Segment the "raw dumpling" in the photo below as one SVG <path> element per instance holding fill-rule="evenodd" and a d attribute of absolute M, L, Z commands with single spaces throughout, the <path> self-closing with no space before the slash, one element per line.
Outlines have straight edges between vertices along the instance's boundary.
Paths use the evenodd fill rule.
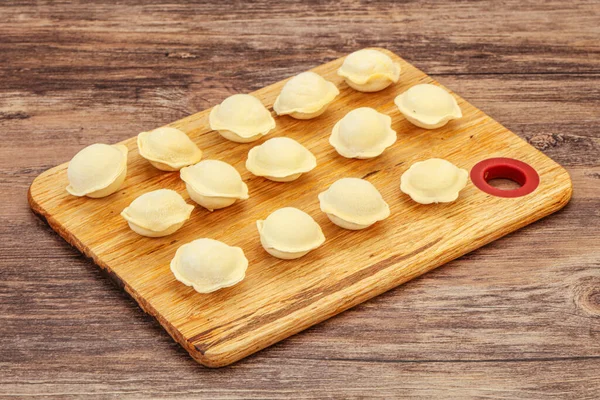
<path fill-rule="evenodd" d="M 252 173 L 257 176 L 262 176 L 268 179 L 278 182 L 288 182 L 299 178 L 301 174 L 309 171 L 315 168 L 317 164 L 315 156 L 307 149 L 295 140 L 285 137 L 278 137 L 267 140 L 261 145 L 255 147 L 250 150 L 246 164 L 246 168 Z"/>
<path fill-rule="evenodd" d="M 200 293 L 209 293 L 223 288 L 232 286 L 243 280 L 248 266 L 248 261 L 241 248 L 229 246 L 222 242 L 206 238 L 201 238 L 180 246 L 170 264 L 170 268 L 176 279 L 187 286 L 192 286 L 194 290 Z"/>
<path fill-rule="evenodd" d="M 232 166 L 222 161 L 216 160 L 204 160 L 194 166 L 183 168 L 180 173 L 180 177 L 186 184 L 186 188 L 190 198 L 203 207 L 211 211 L 229 206 L 236 202 L 236 200 L 249 198 L 247 185 L 243 182 L 241 177 L 237 170 Z"/>
<path fill-rule="evenodd" d="M 460 191 L 465 187 L 468 179 L 468 172 L 443 159 L 435 158 L 424 161 L 414 163 L 401 177 L 401 191 L 407 194 L 415 201 L 422 204 L 438 203 L 443 202 L 451 202 L 457 199 Z"/>
<path fill-rule="evenodd" d="M 225 138 L 232 141 L 240 143 L 246 143 L 254 141 L 265 135 L 270 131 L 275 128 L 276 124 L 268 109 L 254 96 L 246 94 L 235 94 L 225 99 L 221 104 L 214 107 L 211 111 L 209 117 L 210 126 L 212 130 L 216 130 Z"/>
<path fill-rule="evenodd" d="M 189 219 L 194 206 L 187 204 L 183 198 L 175 191 L 167 189 L 161 189 L 143 194 L 135 199 L 132 203 L 121 212 L 121 216 L 127 221 L 131 229 L 142 236 L 153 237 L 160 237 L 170 235 L 176 231 Z"/>
<path fill-rule="evenodd" d="M 199 162 L 202 156 L 202 152 L 197 146 L 185 133 L 178 129 L 170 127 L 163 127 L 147 132 L 142 132 L 138 135 L 137 140 L 138 149 L 141 156 L 149 161 L 155 168 L 165 171 L 177 171 L 186 166 Z"/>
<path fill-rule="evenodd" d="M 345 229 L 356 230 L 367 228 L 376 222 L 387 218 L 390 214 L 390 210 L 388 205 L 383 199 L 379 191 L 369 182 L 363 179 L 355 178 L 342 178 L 331 185 L 326 191 L 319 194 L 320 207 L 322 211 L 326 213 L 330 220 L 335 224 Z"/>
<path fill-rule="evenodd" d="M 363 107 L 352 110 L 348 113 L 339 121 L 334 125 L 329 141 L 339 154 L 347 158 L 353 158 L 364 159 L 376 157 L 383 153 L 384 150 L 396 142 L 396 133 L 391 127 L 391 118 L 390 116 L 377 112 L 374 108 Z"/>
<path fill-rule="evenodd" d="M 324 243 L 325 239 L 324 235 L 320 227 L 311 216 L 296 208 L 289 207 L 279 209 L 272 213 L 264 220 L 257 220 L 257 226 L 260 236 L 261 244 L 266 251 L 273 256 L 282 259 L 295 259 L 304 256 L 310 251 L 316 249 Z"/>
<path fill-rule="evenodd" d="M 71 195 L 80 197 L 85 196 L 93 198 L 99 198 L 107 196 L 117 191 L 123 183 L 126 177 L 127 171 L 127 158 L 128 150 L 126 146 L 120 145 L 93 144 L 78 152 L 70 162 L 67 170 L 69 185 L 66 189 Z"/>
<path fill-rule="evenodd" d="M 324 113 L 327 107 L 335 98 L 340 93 L 335 85 L 314 72 L 308 71 L 295 76 L 288 81 L 284 86 L 281 92 L 274 103 L 273 108 L 278 115 L 289 115 L 294 118 L 299 119 L 309 119 L 314 118 Z"/>
<path fill-rule="evenodd" d="M 345 59 L 342 65 L 337 72 L 339 76 L 343 77 L 348 85 L 354 89 L 363 92 L 374 92 L 379 91 L 389 86 L 390 84 L 398 82 L 400 73 L 400 65 L 393 62 L 391 58 L 386 54 L 380 51 L 372 49 L 363 49 L 350 54 Z"/>
<path fill-rule="evenodd" d="M 462 113 L 455 98 L 449 93 L 440 87 L 432 84 L 419 84 L 410 88 L 405 92 L 395 98 L 394 102 L 407 120 L 417 126 L 427 129 L 434 129 L 444 126 L 448 121 L 462 117 Z"/>

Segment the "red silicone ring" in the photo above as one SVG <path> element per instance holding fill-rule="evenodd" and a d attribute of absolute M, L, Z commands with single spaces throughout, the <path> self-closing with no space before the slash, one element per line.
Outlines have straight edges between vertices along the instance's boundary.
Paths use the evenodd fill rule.
<path fill-rule="evenodd" d="M 538 187 L 540 180 L 538 173 L 530 165 L 518 160 L 507 158 L 490 158 L 477 163 L 471 170 L 470 175 L 471 180 L 478 188 L 484 192 L 498 197 L 511 198 L 524 196 L 531 193 Z M 513 190 L 504 190 L 491 186 L 488 181 L 497 178 L 511 179 L 521 185 L 521 187 Z"/>

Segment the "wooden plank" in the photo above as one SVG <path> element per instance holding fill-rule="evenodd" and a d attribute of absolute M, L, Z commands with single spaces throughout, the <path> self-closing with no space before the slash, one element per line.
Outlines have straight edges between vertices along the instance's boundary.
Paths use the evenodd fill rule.
<path fill-rule="evenodd" d="M 447 399 L 481 398 L 574 399 L 597 399 L 599 380 L 596 370 L 598 364 L 596 359 L 547 359 L 538 361 L 518 360 L 503 363 L 495 361 L 472 362 L 456 360 L 443 361 L 437 360 L 387 362 L 327 359 L 266 359 L 263 363 L 253 358 L 228 369 L 200 371 L 184 359 L 162 360 L 153 379 L 142 382 L 136 378 L 117 380 L 115 385 L 110 385 L 99 379 L 112 379 L 105 371 L 105 366 L 109 361 L 119 373 L 125 374 L 138 367 L 135 363 L 136 354 L 125 354 L 124 357 L 106 356 L 104 364 L 98 361 L 100 357 L 84 357 L 97 371 L 82 373 L 66 365 L 61 365 L 61 370 L 53 372 L 54 380 L 46 382 L 36 378 L 24 383 L 13 370 L 9 375 L 16 378 L 3 388 L 6 392 L 34 396 L 39 394 L 39 384 L 62 399 L 97 398 L 171 398 L 286 399 L 292 397 L 302 399 L 317 399 L 330 392 L 333 398 L 367 398 L 385 399 L 401 397 L 420 399 L 442 398 Z M 266 389 L 261 389 L 262 383 L 250 378 L 260 374 L 273 383 Z M 463 380 L 447 378 L 450 366 L 455 374 L 472 378 Z M 74 373 L 80 375 L 80 382 L 71 378 Z M 194 382 L 202 373 L 202 384 Z M 190 379 L 180 379 L 183 374 Z M 172 378 L 175 370 L 178 378 Z"/>
<path fill-rule="evenodd" d="M 197 210 L 188 224 L 174 235 L 159 239 L 142 238 L 129 230 L 118 212 L 142 193 L 166 186 L 182 193 L 182 184 L 177 175 L 160 173 L 138 155 L 133 138 L 122 143 L 131 148 L 127 185 L 112 197 L 97 201 L 66 196 L 66 163 L 44 173 L 31 185 L 29 198 L 33 210 L 47 220 L 53 229 L 104 269 L 198 361 L 209 366 L 224 366 L 417 276 L 563 207 L 571 197 L 571 181 L 565 170 L 467 102 L 459 98 L 464 118 L 435 131 L 427 131 L 413 126 L 400 115 L 393 103 L 394 97 L 416 83 L 435 81 L 392 53 L 387 52 L 402 65 L 402 82 L 376 94 L 367 95 L 352 90 L 335 74 L 342 58 L 312 69 L 343 89 L 341 95 L 325 116 L 307 122 L 279 117 L 277 131 L 271 136 L 286 135 L 299 140 L 318 157 L 320 168 L 293 184 L 281 185 L 242 173 L 251 188 L 251 199 L 215 213 Z M 426 207 L 413 203 L 399 193 L 398 178 L 413 162 L 435 156 L 445 158 L 467 169 L 485 158 L 499 156 L 521 159 L 535 167 L 541 177 L 541 184 L 534 194 L 516 199 L 503 199 L 489 196 L 469 184 L 458 203 Z M 175 281 L 167 268 L 177 246 L 200 237 L 211 237 L 243 248 L 252 266 L 242 284 L 208 295 L 200 295 Z M 368 177 L 382 192 L 392 209 L 393 217 L 369 230 L 349 233 L 330 224 L 318 209 L 316 195 L 341 176 Z M 295 262 L 277 261 L 264 252 L 256 238 L 255 221 L 284 206 L 297 206 L 317 218 L 329 240 L 326 246 Z M 368 161 L 342 159 L 327 143 L 332 125 L 350 110 L 360 106 L 371 106 L 391 116 L 399 137 L 398 143 L 380 157 Z M 207 126 L 208 109 L 171 124 L 188 133 L 205 152 L 207 158 L 218 157 L 242 170 L 246 152 L 255 144 L 241 145 L 225 141 Z M 270 108 L 284 81 L 253 92 Z"/>

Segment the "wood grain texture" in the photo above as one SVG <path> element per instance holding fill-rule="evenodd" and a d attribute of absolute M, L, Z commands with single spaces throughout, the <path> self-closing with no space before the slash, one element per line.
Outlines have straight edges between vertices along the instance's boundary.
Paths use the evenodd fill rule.
<path fill-rule="evenodd" d="M 600 257 L 597 241 L 600 213 L 599 117 L 600 97 L 598 2 L 471 1 L 294 3 L 255 2 L 254 7 L 194 2 L 53 2 L 17 1 L 0 3 L 0 76 L 0 119 L 2 143 L 0 149 L 0 397 L 107 398 L 356 398 L 360 397 L 596 399 L 600 390 L 600 328 L 598 294 Z M 35 217 L 24 199 L 34 177 L 52 166 L 67 161 L 80 148 L 93 141 L 116 142 L 210 106 L 234 92 L 248 92 L 359 48 L 378 45 L 391 49 L 453 89 L 566 167 L 576 188 L 571 202 L 560 212 L 523 229 L 225 369 L 211 370 L 197 365 L 152 319 L 108 283 L 101 273 Z"/>
<path fill-rule="evenodd" d="M 142 237 L 132 232 L 119 212 L 141 194 L 161 188 L 176 190 L 190 201 L 178 173 L 165 173 L 154 168 L 139 155 L 135 136 L 121 143 L 129 147 L 128 176 L 124 185 L 116 194 L 99 200 L 73 197 L 67 193 L 66 163 L 44 172 L 31 185 L 28 198 L 32 209 L 66 240 L 104 269 L 200 363 L 213 367 L 227 365 L 394 287 L 564 207 L 572 196 L 572 184 L 567 172 L 550 159 L 464 100 L 456 95 L 463 117 L 435 130 L 425 130 L 412 125 L 400 113 L 394 103 L 395 97 L 418 83 L 437 83 L 422 72 L 387 50 L 380 48 L 402 67 L 401 82 L 376 93 L 366 94 L 349 88 L 336 72 L 343 62 L 342 58 L 311 69 L 340 88 L 340 94 L 323 115 L 309 121 L 296 120 L 287 116 L 277 118 L 277 127 L 260 141 L 242 145 L 228 141 L 210 129 L 208 122 L 210 108 L 168 125 L 184 131 L 203 151 L 205 159 L 220 159 L 236 167 L 250 188 L 251 199 L 213 213 L 198 207 L 184 227 L 174 234 L 159 239 Z M 450 204 L 419 205 L 399 191 L 399 177 L 415 162 L 433 157 L 443 158 L 469 171 L 479 161 L 495 157 L 515 158 L 531 165 L 540 174 L 540 184 L 533 194 L 511 199 L 490 196 L 470 184 L 462 192 L 459 200 Z M 169 263 L 179 246 L 205 236 L 243 249 L 250 264 L 243 283 L 209 294 L 200 294 L 176 281 L 169 269 Z M 393 211 L 391 217 L 369 229 L 351 232 L 333 225 L 319 209 L 317 195 L 341 177 L 368 178 L 381 192 Z M 262 249 L 256 229 L 256 222 L 278 209 L 289 205 L 310 213 L 323 228 L 327 240 L 325 245 L 299 260 L 283 261 L 275 259 Z M 347 159 L 340 156 L 329 143 L 332 126 L 350 111 L 359 107 L 371 107 L 392 117 L 392 126 L 398 133 L 398 141 L 377 158 L 366 160 Z M 317 158 L 319 167 L 294 182 L 282 184 L 254 176 L 243 168 L 249 149 L 276 135 L 290 137 L 305 145 Z M 284 84 L 285 80 L 251 93 L 270 109 Z"/>

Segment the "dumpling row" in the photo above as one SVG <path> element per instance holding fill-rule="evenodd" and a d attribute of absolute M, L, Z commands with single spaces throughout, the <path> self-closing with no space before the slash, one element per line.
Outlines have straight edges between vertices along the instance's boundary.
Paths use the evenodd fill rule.
<path fill-rule="evenodd" d="M 353 230 L 365 229 L 390 216 L 390 208 L 376 187 L 367 180 L 356 178 L 343 178 L 336 181 L 325 191 L 318 195 L 321 211 L 325 213 L 330 221 L 342 228 Z M 301 257 L 322 244 L 325 240 L 319 225 L 307 214 L 290 206 L 273 212 L 264 220 L 256 221 L 263 248 L 270 254 L 278 258 L 291 259 Z M 435 158 L 413 164 L 401 177 L 401 191 L 407 194 L 415 201 L 422 204 L 456 201 L 459 191 L 465 187 L 468 179 L 468 172 L 445 160 Z"/>
<path fill-rule="evenodd" d="M 180 177 L 186 184 L 187 191 L 191 199 L 203 207 L 211 211 L 229 206 L 238 200 L 248 198 L 248 188 L 235 168 L 224 162 L 217 160 L 204 160 L 193 166 L 182 168 L 180 172 Z M 187 204 L 183 198 L 175 191 L 166 189 L 161 189 L 143 194 L 135 199 L 121 214 L 127 221 L 131 229 L 142 236 L 153 237 L 160 237 L 170 235 L 182 227 L 185 222 L 189 218 L 194 206 Z"/>
<path fill-rule="evenodd" d="M 121 186 L 125 178 L 127 149 L 122 145 L 112 146 L 96 144 L 84 149 L 73 158 L 68 168 L 69 184 L 67 191 L 76 196 L 103 197 L 112 194 Z M 388 147 L 396 141 L 395 131 L 391 128 L 391 118 L 370 108 L 362 107 L 351 111 L 334 126 L 330 139 L 332 145 L 340 155 L 350 158 L 369 158 L 378 156 Z M 238 142 L 247 142 L 256 140 L 275 128 L 275 121 L 264 105 L 252 95 L 236 94 L 228 98 L 212 109 L 209 118 L 211 127 L 228 139 Z M 322 113 L 339 92 L 334 85 L 313 72 L 304 72 L 290 79 L 284 86 L 274 105 L 274 109 L 279 116 L 287 114 L 301 119 L 312 118 Z M 164 127 L 140 133 L 137 141 L 140 155 L 148 160 L 156 168 L 167 171 L 176 171 L 199 162 L 203 154 L 184 132 L 172 127 Z M 397 106 L 409 121 L 420 127 L 432 129 L 445 125 L 448 121 L 462 116 L 461 110 L 453 96 L 438 86 L 427 84 L 421 84 L 412 87 L 395 99 Z M 311 157 L 298 150 L 301 146 L 281 138 L 252 150 L 246 166 L 252 172 L 276 181 L 289 181 L 315 167 Z M 397 82 L 400 68 L 385 54 L 376 50 L 366 49 L 350 54 L 337 72 L 356 90 L 370 91 L 383 85 Z M 269 150 L 278 147 L 283 149 L 287 158 Z"/>
<path fill-rule="evenodd" d="M 103 197 L 116 192 L 125 180 L 127 168 L 127 149 L 121 145 L 112 146 L 101 144 L 95 144 L 82 149 L 71 161 L 68 169 L 69 185 L 66 190 L 74 196 Z M 395 131 L 391 128 L 391 118 L 372 109 L 363 107 L 351 111 L 334 126 L 330 139 L 332 145 L 340 155 L 350 158 L 369 158 L 378 156 L 388 147 L 396 141 Z M 209 117 L 210 126 L 224 137 L 232 141 L 244 143 L 256 140 L 273 130 L 276 124 L 268 109 L 256 97 L 246 94 L 236 94 L 229 97 L 211 110 Z M 314 72 L 304 72 L 290 79 L 283 87 L 273 106 L 277 115 L 288 115 L 300 119 L 313 118 L 323 113 L 340 92 L 335 85 Z M 173 127 L 163 127 L 138 134 L 137 142 L 140 155 L 157 168 L 166 171 L 176 171 L 199 162 L 203 153 L 184 132 Z M 453 96 L 437 85 L 421 84 L 412 87 L 397 97 L 395 102 L 402 114 L 412 123 L 420 127 L 432 129 L 445 125 L 448 121 L 462 116 L 461 110 Z M 280 139 L 253 150 L 247 162 L 248 169 L 260 176 L 277 181 L 291 181 L 314 167 L 311 156 L 289 141 L 285 142 Z M 399 80 L 400 66 L 384 53 L 374 49 L 363 49 L 348 55 L 338 70 L 338 75 L 343 76 L 348 85 L 358 90 L 367 92 L 381 90 Z M 287 160 L 267 149 L 277 147 L 284 149 L 284 154 L 295 156 Z"/>
<path fill-rule="evenodd" d="M 176 279 L 200 293 L 207 293 L 239 283 L 244 277 L 248 262 L 242 250 L 211 239 L 198 239 L 179 248 L 171 263 L 171 269 Z M 320 208 L 334 224 L 346 229 L 353 230 L 365 229 L 377 222 L 386 219 L 390 214 L 390 209 L 378 190 L 367 180 L 356 178 L 343 178 L 333 183 L 326 191 L 319 194 Z M 326 241 L 320 225 L 309 215 L 301 210 L 291 207 L 284 207 L 273 212 L 264 219 L 256 222 L 262 248 L 272 256 L 286 260 L 297 259 L 322 245 Z M 401 190 L 411 196 L 416 202 L 427 204 L 434 202 L 453 202 L 467 182 L 467 172 L 442 159 L 431 159 L 413 164 L 401 177 Z"/>
<path fill-rule="evenodd" d="M 344 178 L 337 181 L 326 191 L 318 195 L 322 210 L 333 223 L 343 228 L 354 230 L 367 228 L 376 222 L 387 218 L 390 214 L 389 207 L 377 189 L 368 181 L 356 178 Z M 308 214 L 296 208 L 286 207 L 277 210 L 272 213 L 264 220 L 256 221 L 262 247 L 272 256 L 282 259 L 295 259 L 303 256 L 322 245 L 325 241 L 325 237 L 318 223 Z"/>

